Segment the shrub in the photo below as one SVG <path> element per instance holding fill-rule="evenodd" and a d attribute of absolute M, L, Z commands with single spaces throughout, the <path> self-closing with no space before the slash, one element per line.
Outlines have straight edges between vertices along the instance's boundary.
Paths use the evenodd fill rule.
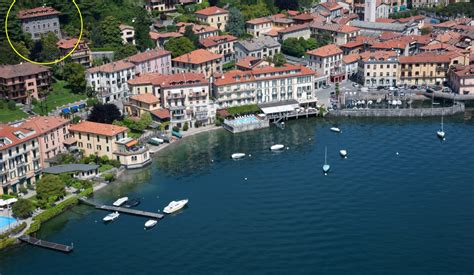
<path fill-rule="evenodd" d="M 27 194 L 28 192 L 27 188 L 23 187 L 25 186 L 20 186 L 19 188 L 19 192 L 23 194 Z"/>
<path fill-rule="evenodd" d="M 183 131 L 187 131 L 189 129 L 189 125 L 188 122 L 185 122 L 183 126 Z"/>
<path fill-rule="evenodd" d="M 105 181 L 111 182 L 115 180 L 115 175 L 111 174 L 105 174 L 104 176 L 104 180 L 107 180 Z"/>
<path fill-rule="evenodd" d="M 34 209 L 34 206 L 32 202 L 28 200 L 20 198 L 17 202 L 13 204 L 12 211 L 15 216 L 20 218 L 23 219 L 30 217 Z"/>
<path fill-rule="evenodd" d="M 203 123 L 199 121 L 195 121 L 194 126 L 196 128 L 197 128 L 201 127 Z"/>
<path fill-rule="evenodd" d="M 31 184 L 27 184 L 26 187 L 28 190 L 34 190 L 35 189 L 33 185 Z"/>
<path fill-rule="evenodd" d="M 0 100 L 0 109 L 4 109 L 5 108 L 5 104 L 3 100 Z"/>
<path fill-rule="evenodd" d="M 176 132 L 179 132 L 180 130 L 181 129 L 177 126 L 173 126 L 172 130 Z"/>
<path fill-rule="evenodd" d="M 9 100 L 7 104 L 8 104 L 8 109 L 12 110 L 16 110 L 16 105 L 15 101 L 11 100 Z"/>
<path fill-rule="evenodd" d="M 117 168 L 119 168 L 121 165 L 120 161 L 115 159 L 114 160 L 110 160 L 109 163 L 109 164 Z"/>
<path fill-rule="evenodd" d="M 51 196 L 56 198 L 56 199 L 65 195 L 65 185 L 64 183 L 59 176 L 47 174 L 47 175 L 43 176 L 41 180 L 37 183 L 36 189 L 37 193 L 37 198 L 41 200 L 45 200 L 50 201 Z"/>

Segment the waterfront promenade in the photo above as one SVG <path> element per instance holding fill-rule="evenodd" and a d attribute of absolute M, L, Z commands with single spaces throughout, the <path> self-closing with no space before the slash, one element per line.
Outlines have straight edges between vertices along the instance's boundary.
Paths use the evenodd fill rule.
<path fill-rule="evenodd" d="M 460 104 L 456 104 L 452 107 L 426 108 L 401 108 L 379 109 L 373 109 L 369 108 L 361 109 L 346 109 L 334 110 L 329 113 L 329 117 L 423 117 L 442 116 L 446 116 L 459 114 L 464 112 L 465 110 L 464 104 L 458 103 Z"/>

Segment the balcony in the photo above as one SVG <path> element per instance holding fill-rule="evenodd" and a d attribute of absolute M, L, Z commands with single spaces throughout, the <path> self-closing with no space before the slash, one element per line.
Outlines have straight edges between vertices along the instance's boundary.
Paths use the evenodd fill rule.
<path fill-rule="evenodd" d="M 170 111 L 180 110 L 184 110 L 186 107 L 182 105 L 178 106 L 174 106 L 170 105 L 169 108 Z"/>
<path fill-rule="evenodd" d="M 181 94 L 172 94 L 168 96 L 168 99 L 185 99 L 186 97 L 185 95 Z"/>
<path fill-rule="evenodd" d="M 190 93 L 188 96 L 191 98 L 204 97 L 208 96 L 207 95 L 207 93 L 205 92 L 198 92 L 194 93 Z"/>

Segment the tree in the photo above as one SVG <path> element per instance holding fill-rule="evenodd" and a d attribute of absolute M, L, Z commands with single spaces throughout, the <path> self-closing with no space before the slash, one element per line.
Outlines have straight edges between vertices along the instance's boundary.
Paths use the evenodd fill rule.
<path fill-rule="evenodd" d="M 228 21 L 226 27 L 226 31 L 233 35 L 238 37 L 242 36 L 245 32 L 245 23 L 241 12 L 237 8 L 233 7 L 229 9 L 229 16 Z"/>
<path fill-rule="evenodd" d="M 309 10 L 312 6 L 314 1 L 312 0 L 298 0 L 298 3 L 299 9 L 305 10 Z"/>
<path fill-rule="evenodd" d="M 285 63 L 286 65 L 286 60 L 285 56 L 281 53 L 278 53 L 273 56 L 273 60 L 272 61 L 276 67 L 280 67 L 284 65 Z"/>
<path fill-rule="evenodd" d="M 256 18 L 267 16 L 271 14 L 269 10 L 265 4 L 263 3 L 257 3 L 259 4 L 251 5 L 241 5 L 241 7 L 240 8 L 245 21 L 247 21 L 251 19 Z M 289 0 L 285 0 L 283 1 L 287 1 Z"/>
<path fill-rule="evenodd" d="M 187 25 L 189 26 L 185 26 L 185 31 L 183 35 L 185 37 L 189 39 L 193 44 L 195 48 L 198 48 L 200 46 L 199 39 L 198 35 L 195 34 L 191 25 Z"/>
<path fill-rule="evenodd" d="M 281 10 L 296 10 L 299 8 L 298 3 L 298 1 L 294 0 L 291 1 L 287 0 L 275 0 L 275 5 Z"/>
<path fill-rule="evenodd" d="M 339 82 L 336 82 L 335 85 L 335 89 L 336 97 L 339 101 L 339 97 L 340 91 Z"/>
<path fill-rule="evenodd" d="M 17 202 L 13 204 L 12 209 L 13 215 L 16 217 L 23 219 L 27 218 L 31 216 L 34 210 L 34 206 L 32 202 L 29 200 L 21 198 L 19 198 Z"/>
<path fill-rule="evenodd" d="M 107 16 L 102 22 L 100 25 L 103 38 L 104 41 L 103 44 L 104 47 L 119 47 L 123 45 L 121 36 L 121 32 L 119 28 L 119 22 L 115 17 L 111 16 Z"/>
<path fill-rule="evenodd" d="M 137 46 L 137 48 L 141 51 L 145 51 L 145 50 L 154 48 L 154 44 L 149 34 L 150 29 L 149 28 L 152 22 L 150 18 L 149 19 L 149 15 L 144 9 L 140 8 L 137 13 L 136 19 L 133 25 L 135 29 L 135 38 Z"/>
<path fill-rule="evenodd" d="M 83 65 L 73 62 L 75 63 L 67 63 L 64 65 L 63 72 L 63 76 L 67 83 L 68 88 L 70 88 L 72 92 L 77 93 L 84 93 L 86 89 L 85 69 Z"/>
<path fill-rule="evenodd" d="M 432 29 L 433 28 L 427 27 L 422 27 L 421 30 L 421 35 L 426 35 L 431 33 Z"/>
<path fill-rule="evenodd" d="M 300 58 L 305 55 L 306 51 L 304 47 L 302 46 L 300 41 L 296 38 L 289 38 L 285 40 L 284 39 L 281 49 L 281 51 L 285 54 Z"/>
<path fill-rule="evenodd" d="M 59 47 L 58 49 L 57 45 L 58 39 L 54 33 L 50 32 L 42 35 L 40 40 L 35 42 L 32 51 L 31 49 L 30 59 L 41 62 L 50 62 L 59 59 L 60 55 Z"/>
<path fill-rule="evenodd" d="M 124 59 L 137 53 L 138 51 L 136 46 L 132 44 L 127 44 L 120 46 L 114 53 L 114 60 L 119 60 Z"/>
<path fill-rule="evenodd" d="M 174 38 L 169 40 L 164 46 L 165 49 L 172 52 L 172 57 L 174 58 L 183 55 L 192 51 L 196 49 L 195 48 L 193 44 L 188 38 L 184 37 L 179 37 L 181 38 Z"/>
<path fill-rule="evenodd" d="M 90 121 L 101 123 L 111 124 L 116 120 L 121 120 L 122 117 L 120 112 L 116 105 L 112 104 L 104 104 L 101 103 L 94 105 L 88 118 L 89 122 Z"/>
<path fill-rule="evenodd" d="M 44 201 L 48 201 L 55 196 L 57 198 L 62 197 L 66 194 L 65 189 L 65 184 L 61 180 L 60 176 L 50 174 L 46 174 L 37 182 L 36 188 L 37 198 Z"/>

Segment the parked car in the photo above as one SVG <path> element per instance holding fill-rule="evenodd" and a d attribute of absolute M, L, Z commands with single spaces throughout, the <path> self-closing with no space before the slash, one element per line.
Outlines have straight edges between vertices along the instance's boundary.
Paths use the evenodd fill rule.
<path fill-rule="evenodd" d="M 414 85 L 410 86 L 411 89 L 418 89 L 418 86 Z"/>
<path fill-rule="evenodd" d="M 386 88 L 383 86 L 377 86 L 377 90 L 382 90 Z"/>
<path fill-rule="evenodd" d="M 322 87 L 323 89 L 327 89 L 331 87 L 330 85 L 323 85 Z"/>
<path fill-rule="evenodd" d="M 404 97 L 405 95 L 405 93 L 404 92 L 400 92 L 400 96 Z"/>
<path fill-rule="evenodd" d="M 357 83 L 352 83 L 352 86 L 357 88 L 361 86 Z"/>
<path fill-rule="evenodd" d="M 395 91 L 398 89 L 395 87 L 391 86 L 390 88 L 389 86 L 389 91 Z"/>

